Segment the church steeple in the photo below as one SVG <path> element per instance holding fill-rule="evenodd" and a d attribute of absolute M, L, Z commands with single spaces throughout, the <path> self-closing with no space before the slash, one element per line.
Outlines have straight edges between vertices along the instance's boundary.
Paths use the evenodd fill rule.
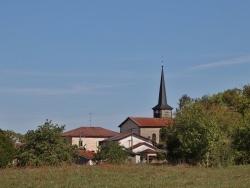
<path fill-rule="evenodd" d="M 160 87 L 159 93 L 158 104 L 156 106 L 152 108 L 154 112 L 154 117 L 157 118 L 172 118 L 172 110 L 173 108 L 167 104 L 167 100 L 165 84 L 164 74 L 163 65 L 162 66 L 161 76 Z"/>

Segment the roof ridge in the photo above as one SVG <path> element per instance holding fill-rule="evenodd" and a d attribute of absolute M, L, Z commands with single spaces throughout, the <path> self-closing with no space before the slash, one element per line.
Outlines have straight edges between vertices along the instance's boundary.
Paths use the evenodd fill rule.
<path fill-rule="evenodd" d="M 87 137 L 109 137 L 114 135 L 119 134 L 118 132 L 101 127 L 79 127 L 72 130 L 67 131 L 62 133 L 62 136 L 69 136 L 80 137 L 78 136 Z"/>

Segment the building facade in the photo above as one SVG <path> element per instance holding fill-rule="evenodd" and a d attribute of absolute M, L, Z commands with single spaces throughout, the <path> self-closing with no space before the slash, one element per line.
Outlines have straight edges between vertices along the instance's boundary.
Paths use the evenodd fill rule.
<path fill-rule="evenodd" d="M 100 127 L 81 127 L 62 133 L 62 137 L 67 138 L 70 144 L 78 146 L 78 148 L 81 148 L 90 151 L 97 152 L 99 144 L 99 142 L 103 140 L 114 136 L 118 134 L 120 134 L 119 133 Z"/>

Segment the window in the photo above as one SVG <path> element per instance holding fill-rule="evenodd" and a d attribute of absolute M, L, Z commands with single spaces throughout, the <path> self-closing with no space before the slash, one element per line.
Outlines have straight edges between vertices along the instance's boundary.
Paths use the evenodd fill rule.
<path fill-rule="evenodd" d="M 152 141 L 156 142 L 156 134 L 154 132 L 152 135 Z"/>
<path fill-rule="evenodd" d="M 81 147 L 83 146 L 83 141 L 81 140 L 79 140 L 78 146 Z"/>

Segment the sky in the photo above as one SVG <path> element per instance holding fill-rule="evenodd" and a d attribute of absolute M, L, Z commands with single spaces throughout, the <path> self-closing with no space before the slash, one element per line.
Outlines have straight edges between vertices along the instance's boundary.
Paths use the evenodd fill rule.
<path fill-rule="evenodd" d="M 98 126 L 119 132 L 118 126 L 129 116 L 140 117 L 153 117 L 152 107 L 157 104 L 159 91 L 161 67 L 163 61 L 168 104 L 176 110 L 178 102 L 182 95 L 186 94 L 193 98 L 200 97 L 207 94 L 211 95 L 233 88 L 241 88 L 249 83 L 250 77 L 250 0 L 211 0 L 207 1 L 193 0 L 188 1 L 150 0 L 95 0 L 91 1 L 85 0 L 66 1 L 62 0 L 25 1 L 13 0 L 0 0 L 0 129 L 13 131 L 24 134 L 29 130 L 34 130 L 48 119 L 54 124 L 65 125 L 66 131 L 83 126 Z"/>

